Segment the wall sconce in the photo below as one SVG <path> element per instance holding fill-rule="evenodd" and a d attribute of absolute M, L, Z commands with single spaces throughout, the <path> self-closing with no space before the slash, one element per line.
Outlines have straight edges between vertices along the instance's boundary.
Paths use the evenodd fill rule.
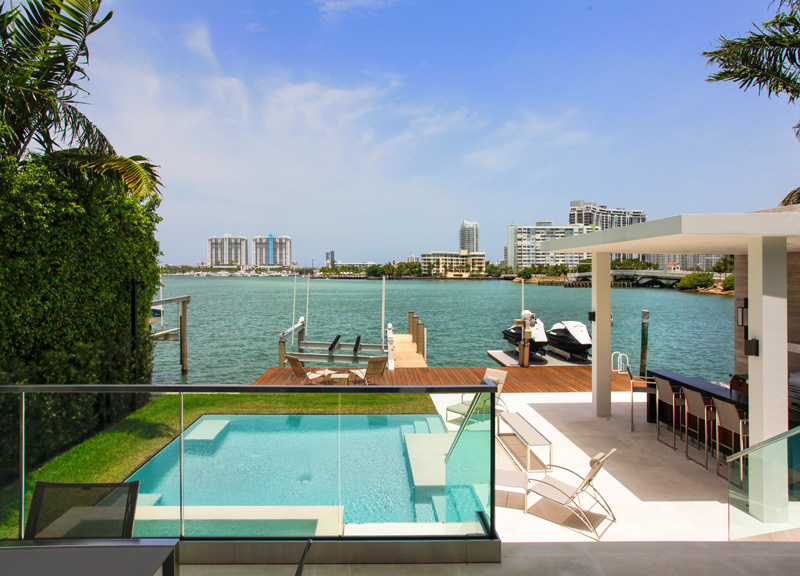
<path fill-rule="evenodd" d="M 759 356 L 759 341 L 756 339 L 748 339 L 744 341 L 744 352 L 745 356 Z"/>
<path fill-rule="evenodd" d="M 746 297 L 744 300 L 744 306 L 736 308 L 736 322 L 737 326 L 746 327 L 748 324 L 748 312 L 747 314 L 748 306 L 748 300 Z"/>
<path fill-rule="evenodd" d="M 591 310 L 588 314 L 588 321 L 591 322 L 595 322 L 596 318 L 596 312 L 592 311 Z"/>

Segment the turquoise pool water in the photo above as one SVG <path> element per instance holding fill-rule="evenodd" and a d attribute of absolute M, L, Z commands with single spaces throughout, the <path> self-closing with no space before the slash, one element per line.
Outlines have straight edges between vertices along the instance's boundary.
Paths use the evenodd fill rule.
<path fill-rule="evenodd" d="M 452 487 L 447 496 L 441 496 L 438 508 L 451 507 L 449 511 L 437 508 L 436 495 L 414 493 L 403 436 L 408 433 L 442 433 L 444 428 L 439 415 L 206 415 L 193 424 L 184 435 L 184 506 L 343 506 L 345 523 L 443 522 L 445 512 L 472 517 L 481 504 L 462 487 Z M 140 503 L 158 506 L 178 506 L 180 502 L 179 444 L 176 439 L 129 478 L 140 481 Z M 213 531 L 219 527 L 198 527 L 198 531 Z M 444 504 L 455 495 L 457 504 Z"/>

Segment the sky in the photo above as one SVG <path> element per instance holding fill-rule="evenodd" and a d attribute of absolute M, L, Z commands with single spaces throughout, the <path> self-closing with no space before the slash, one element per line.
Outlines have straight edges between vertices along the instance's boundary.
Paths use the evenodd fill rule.
<path fill-rule="evenodd" d="M 739 90 L 733 83 L 710 83 L 705 80 L 714 70 L 702 55 L 722 37 L 738 37 L 775 15 L 769 0 L 570 1 L 386 0 L 104 0 L 100 12 L 115 11 L 110 23 L 90 37 L 84 112 L 100 127 L 121 155 L 144 155 L 159 166 L 163 184 L 158 237 L 165 264 L 195 264 L 206 259 L 207 238 L 228 233 L 239 236 L 291 235 L 294 259 L 302 266 L 323 264 L 326 250 L 335 250 L 337 261 L 382 263 L 436 250 L 457 250 L 460 221 L 478 221 L 481 248 L 492 262 L 502 259 L 508 224 L 568 223 L 569 201 L 580 199 L 610 206 L 644 210 L 650 220 L 683 213 L 743 212 L 773 207 L 798 184 L 799 143 L 792 128 L 800 118 L 800 108 L 781 99 Z"/>

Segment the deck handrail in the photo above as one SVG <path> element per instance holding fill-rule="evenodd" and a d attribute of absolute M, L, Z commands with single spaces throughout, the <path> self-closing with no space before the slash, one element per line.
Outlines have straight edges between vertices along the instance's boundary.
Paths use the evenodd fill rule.
<path fill-rule="evenodd" d="M 743 457 L 755 451 L 783 440 L 800 434 L 800 426 L 794 428 L 744 449 L 731 455 L 726 458 L 727 463 L 730 463 Z"/>
<path fill-rule="evenodd" d="M 243 393 L 252 394 L 275 393 L 290 393 L 397 394 L 464 393 L 497 392 L 497 387 L 493 382 L 484 380 L 482 384 L 414 386 L 370 385 L 247 385 L 234 384 L 230 385 L 212 384 L 172 384 L 168 385 L 140 384 L 25 384 L 0 386 L 0 394 L 41 393 Z"/>

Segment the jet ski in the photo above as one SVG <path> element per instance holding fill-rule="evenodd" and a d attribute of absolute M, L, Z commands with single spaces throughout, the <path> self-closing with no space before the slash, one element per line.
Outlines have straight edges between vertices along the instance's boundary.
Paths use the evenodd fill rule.
<path fill-rule="evenodd" d="M 563 322 L 554 324 L 552 328 L 546 332 L 549 343 L 553 348 L 557 348 L 572 355 L 587 359 L 589 349 L 593 343 L 589 334 L 587 328 L 583 323 L 575 321 L 565 321 Z"/>
<path fill-rule="evenodd" d="M 524 323 L 528 323 L 530 331 L 528 338 L 530 346 L 529 354 L 531 357 L 535 354 L 540 352 L 548 343 L 548 339 L 543 322 L 535 317 L 531 312 L 526 310 L 523 314 L 523 319 L 522 323 L 516 323 L 509 328 L 503 331 L 503 338 L 518 347 L 522 340 L 522 334 Z"/>

